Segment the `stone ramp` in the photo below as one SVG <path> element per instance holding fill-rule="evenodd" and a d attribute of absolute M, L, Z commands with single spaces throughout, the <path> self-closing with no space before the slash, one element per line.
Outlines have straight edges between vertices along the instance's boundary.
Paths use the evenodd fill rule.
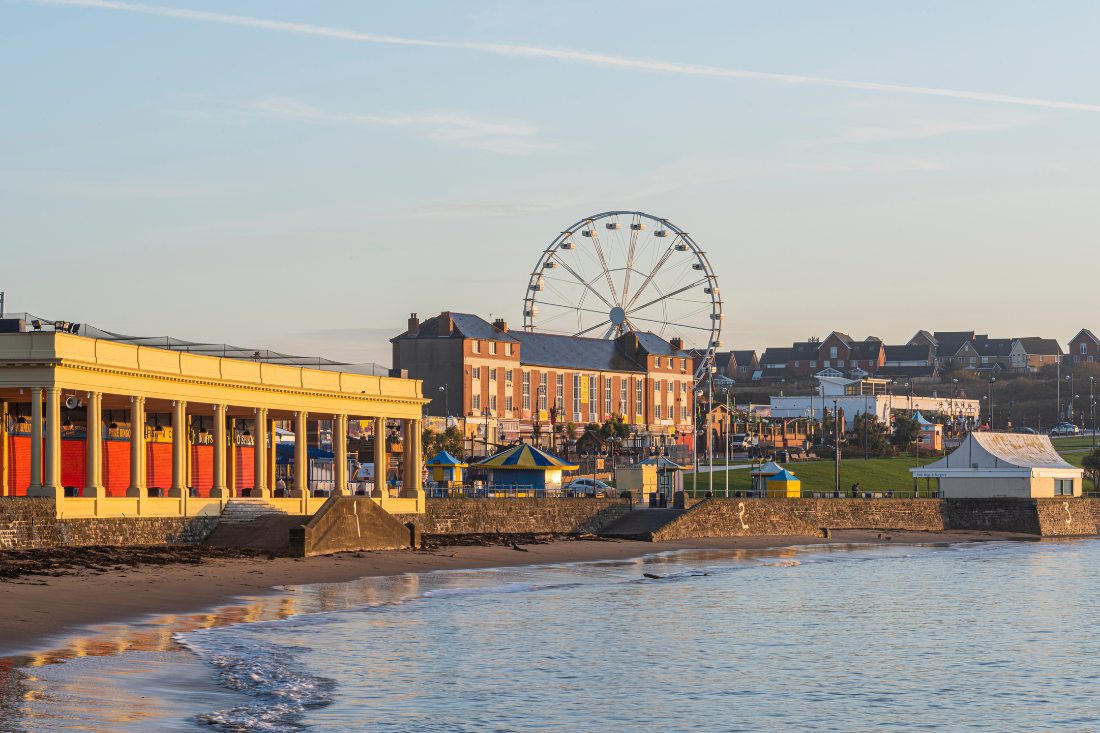
<path fill-rule="evenodd" d="M 686 510 L 682 509 L 653 509 L 645 508 L 632 511 L 599 530 L 599 536 L 652 541 L 655 533 L 684 514 Z"/>
<path fill-rule="evenodd" d="M 419 542 L 415 528 L 411 528 L 383 509 L 369 497 L 355 496 L 331 496 L 306 524 L 290 529 L 290 553 L 298 558 L 349 551 L 402 549 L 417 546 Z"/>
<path fill-rule="evenodd" d="M 264 514 L 246 521 L 234 521 L 220 523 L 203 543 L 208 546 L 247 549 L 284 555 L 291 552 L 290 536 L 293 529 L 300 527 L 310 521 L 310 517 L 291 515 L 282 512 Z"/>

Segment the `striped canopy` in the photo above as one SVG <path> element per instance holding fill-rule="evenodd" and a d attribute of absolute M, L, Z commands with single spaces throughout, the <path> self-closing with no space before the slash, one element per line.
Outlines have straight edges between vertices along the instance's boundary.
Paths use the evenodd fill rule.
<path fill-rule="evenodd" d="M 468 465 L 454 456 L 447 451 L 443 450 L 427 461 L 425 465 L 431 467 L 436 466 L 455 467 L 464 468 Z"/>
<path fill-rule="evenodd" d="M 482 460 L 473 465 L 478 467 L 495 469 L 538 470 L 576 470 L 580 467 L 574 464 L 570 464 L 558 457 L 527 444 L 520 444 Z"/>

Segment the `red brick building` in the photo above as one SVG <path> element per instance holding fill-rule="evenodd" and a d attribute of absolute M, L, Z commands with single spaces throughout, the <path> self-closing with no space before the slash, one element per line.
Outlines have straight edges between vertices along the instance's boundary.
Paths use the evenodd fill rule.
<path fill-rule="evenodd" d="M 512 331 L 502 319 L 491 323 L 473 314 L 446 312 L 421 322 L 414 313 L 405 332 L 392 339 L 394 368 L 423 381 L 430 415 L 463 417 L 468 431 L 486 436 L 488 445 L 523 440 L 547 444 L 554 426 L 572 422 L 579 428 L 620 415 L 632 429 L 631 446 L 639 449 L 678 444 L 691 446 L 693 427 L 693 357 L 682 349 L 680 339 L 665 340 L 649 332 L 630 332 L 612 340 Z"/>

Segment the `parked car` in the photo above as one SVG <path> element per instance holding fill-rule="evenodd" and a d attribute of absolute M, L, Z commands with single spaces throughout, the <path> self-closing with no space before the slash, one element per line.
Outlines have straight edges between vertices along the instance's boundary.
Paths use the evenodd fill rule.
<path fill-rule="evenodd" d="M 567 496 L 575 497 L 584 496 L 600 498 L 607 496 L 614 491 L 613 487 L 602 481 L 590 478 L 577 478 L 567 485 L 565 490 Z"/>
<path fill-rule="evenodd" d="M 1028 427 L 1017 427 L 1012 431 L 1016 433 L 1021 434 L 1037 435 L 1039 433 L 1036 429 Z"/>
<path fill-rule="evenodd" d="M 730 449 L 733 451 L 747 451 L 752 445 L 752 441 L 749 435 L 745 433 L 730 434 Z"/>
<path fill-rule="evenodd" d="M 1050 436 L 1059 436 L 1076 435 L 1081 431 L 1075 424 L 1069 423 L 1060 423 L 1050 430 Z"/>

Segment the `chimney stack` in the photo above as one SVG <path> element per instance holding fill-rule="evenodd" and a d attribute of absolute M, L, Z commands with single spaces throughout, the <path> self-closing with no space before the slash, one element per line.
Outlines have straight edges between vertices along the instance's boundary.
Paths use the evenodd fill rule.
<path fill-rule="evenodd" d="M 494 320 L 493 324 L 494 328 L 504 333 L 508 333 L 508 326 L 505 320 L 500 318 Z"/>
<path fill-rule="evenodd" d="M 418 335 L 420 322 L 416 313 L 412 313 L 408 320 L 408 325 L 407 334 L 410 336 L 414 336 Z"/>
<path fill-rule="evenodd" d="M 683 342 L 682 338 L 678 337 L 674 337 L 670 339 L 670 345 L 674 351 L 683 351 Z"/>
<path fill-rule="evenodd" d="M 444 311 L 440 315 L 437 322 L 437 335 L 447 337 L 451 336 L 453 333 L 453 321 L 449 312 Z"/>

